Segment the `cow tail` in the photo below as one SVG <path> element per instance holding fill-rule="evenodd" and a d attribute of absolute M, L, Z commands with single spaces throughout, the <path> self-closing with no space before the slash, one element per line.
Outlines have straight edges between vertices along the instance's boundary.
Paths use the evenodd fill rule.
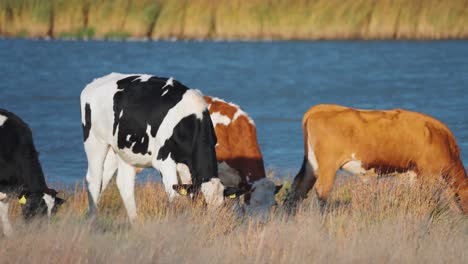
<path fill-rule="evenodd" d="M 303 129 L 303 139 L 304 153 L 303 162 L 300 170 L 296 176 L 292 187 L 295 187 L 306 175 L 305 176 L 306 171 L 306 167 L 308 162 L 308 145 L 309 147 L 308 141 L 307 124 L 307 120 L 309 119 L 304 118 L 302 127 Z"/>
<path fill-rule="evenodd" d="M 308 155 L 308 141 L 307 124 L 307 120 L 305 117 L 303 120 L 304 146 L 304 155 L 302 164 L 300 169 L 296 176 L 286 197 L 284 201 L 285 208 L 288 213 L 294 213 L 296 210 L 297 204 L 303 197 L 297 190 L 306 176 L 307 171 Z"/>
<path fill-rule="evenodd" d="M 82 115 L 84 115 L 82 126 L 84 141 L 86 141 L 89 136 L 91 128 L 91 109 L 89 103 L 86 103 L 84 107 Z"/>

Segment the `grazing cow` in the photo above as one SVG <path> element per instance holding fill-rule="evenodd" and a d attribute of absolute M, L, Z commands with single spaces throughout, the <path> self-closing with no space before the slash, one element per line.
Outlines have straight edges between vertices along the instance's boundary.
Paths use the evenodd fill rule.
<path fill-rule="evenodd" d="M 251 214 L 267 214 L 272 206 L 275 204 L 275 194 L 282 186 L 275 186 L 273 182 L 266 178 L 262 155 L 257 140 L 255 124 L 249 116 L 238 106 L 213 97 L 204 96 L 214 126 L 217 139 L 216 150 L 216 156 L 218 163 L 219 177 L 223 185 L 227 188 L 224 194 L 225 197 L 238 198 L 240 195 L 245 194 L 244 202 L 247 204 L 246 211 Z M 102 187 L 102 191 L 104 190 L 117 169 L 117 164 L 115 152 L 109 151 L 105 161 Z M 186 166 L 182 164 L 178 164 L 178 175 L 182 184 L 191 184 L 191 175 Z"/>
<path fill-rule="evenodd" d="M 221 204 L 224 188 L 217 177 L 217 166 L 215 150 L 216 138 L 212 122 L 202 95 L 196 90 L 190 89 L 176 80 L 140 74 L 125 74 L 113 73 L 97 79 L 85 87 L 81 94 L 81 108 L 85 150 L 88 161 L 88 169 L 86 177 L 89 206 L 88 212 L 91 216 L 95 214 L 98 200 L 102 191 L 103 175 L 114 174 L 103 171 L 117 166 L 118 170 L 116 183 L 131 222 L 137 217 L 134 194 L 135 167 L 152 167 L 160 171 L 165 189 L 171 200 L 176 194 L 174 187 L 179 185 L 178 170 L 189 170 L 194 191 L 201 190 L 209 207 Z M 109 162 L 112 166 L 104 166 L 108 153 L 115 153 Z"/>
<path fill-rule="evenodd" d="M 57 192 L 47 187 L 42 170 L 34 144 L 31 130 L 26 123 L 13 113 L 0 109 L 0 216 L 3 226 L 3 233 L 10 236 L 12 229 L 8 218 L 9 200 L 13 197 L 18 197 L 18 201 L 22 206 L 22 214 L 25 219 L 28 220 L 36 216 L 46 215 L 50 216 L 55 213 L 59 205 L 63 203 L 62 199 L 56 197 Z"/>
<path fill-rule="evenodd" d="M 304 160 L 301 169 L 294 180 L 291 191 L 284 202 L 290 209 L 294 209 L 297 202 L 306 197 L 309 190 L 315 185 L 316 193 L 322 205 L 327 198 L 333 186 L 336 172 L 341 168 L 359 174 L 373 168 L 379 173 L 412 171 L 421 176 L 432 176 L 441 175 L 450 184 L 457 195 L 464 213 L 468 213 L 468 179 L 460 157 L 459 149 L 451 132 L 443 123 L 429 116 L 420 113 L 399 109 L 382 111 L 378 110 L 359 110 L 336 105 L 318 105 L 309 109 L 303 117 L 304 145 Z"/>
<path fill-rule="evenodd" d="M 275 195 L 282 186 L 277 186 L 270 180 L 266 177 L 262 155 L 259 146 L 257 142 L 256 129 L 254 122 L 240 107 L 232 103 L 228 103 L 218 98 L 205 96 L 205 100 L 208 104 L 208 108 L 212 119 L 218 141 L 216 148 L 216 153 L 219 169 L 219 176 L 223 185 L 227 187 L 226 196 L 231 197 L 245 194 L 246 210 L 248 214 L 256 214 L 265 217 L 268 213 L 271 207 L 276 204 L 275 199 Z"/>

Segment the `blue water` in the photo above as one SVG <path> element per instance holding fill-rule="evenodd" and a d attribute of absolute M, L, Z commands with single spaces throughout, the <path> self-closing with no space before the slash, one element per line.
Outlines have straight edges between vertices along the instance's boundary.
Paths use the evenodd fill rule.
<path fill-rule="evenodd" d="M 173 76 L 188 86 L 241 105 L 254 118 L 258 131 L 258 137 L 267 168 L 274 170 L 277 177 L 293 176 L 300 167 L 303 153 L 301 122 L 302 115 L 310 106 L 320 103 L 333 103 L 362 108 L 403 108 L 423 112 L 440 119 L 453 131 L 462 151 L 464 163 L 468 165 L 468 41 L 406 42 L 383 41 L 303 42 L 136 42 L 0 40 L 0 106 L 18 114 L 32 127 L 35 141 L 45 173 L 49 180 L 70 184 L 82 181 L 87 167 L 83 148 L 79 101 L 80 91 L 93 79 L 113 71 L 128 73 L 149 73 L 161 76 Z"/>

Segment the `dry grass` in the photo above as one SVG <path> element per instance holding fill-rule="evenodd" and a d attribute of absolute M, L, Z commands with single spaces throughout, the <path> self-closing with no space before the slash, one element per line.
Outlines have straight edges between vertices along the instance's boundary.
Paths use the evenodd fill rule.
<path fill-rule="evenodd" d="M 382 263 L 396 262 L 407 263 L 466 263 L 468 259 L 468 220 L 458 212 L 453 204 L 450 192 L 442 182 L 420 182 L 412 185 L 401 180 L 385 179 L 366 184 L 350 179 L 337 184 L 328 207 L 323 215 L 315 205 L 315 198 L 311 197 L 305 202 L 296 216 L 288 217 L 279 210 L 272 214 L 272 220 L 263 226 L 246 219 L 238 219 L 227 209 L 210 212 L 183 199 L 169 205 L 160 184 L 150 182 L 137 186 L 137 199 L 140 222 L 131 229 L 126 223 L 125 213 L 114 185 L 103 197 L 98 225 L 85 220 L 86 198 L 85 192 L 79 186 L 68 199 L 68 203 L 50 223 L 39 222 L 26 225 L 19 220 L 15 220 L 16 235 L 9 240 L 0 238 L 0 263 L 7 263 L 160 263 L 174 262 L 187 263 L 313 263 L 333 262 L 359 263 L 363 262 Z M 17 208 L 13 208 L 13 214 L 17 215 Z"/>
<path fill-rule="evenodd" d="M 431 39 L 468 38 L 468 0 L 292 0 L 131 0 L 0 0 L 0 34 L 8 36 L 30 36 L 35 37 L 51 35 L 55 37 L 76 37 L 123 38 L 131 37 L 161 39 L 175 38 L 184 39 Z"/>

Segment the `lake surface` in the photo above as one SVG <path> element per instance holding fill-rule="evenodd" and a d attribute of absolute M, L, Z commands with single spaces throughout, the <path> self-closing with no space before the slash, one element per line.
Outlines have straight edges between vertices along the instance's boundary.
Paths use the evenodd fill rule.
<path fill-rule="evenodd" d="M 172 76 L 190 87 L 200 89 L 205 94 L 219 97 L 238 104 L 254 118 L 258 131 L 258 137 L 267 168 L 273 170 L 278 177 L 292 177 L 301 166 L 303 151 L 301 121 L 303 113 L 313 105 L 321 103 L 332 103 L 361 108 L 403 108 L 427 113 L 446 123 L 453 132 L 461 148 L 464 164 L 468 166 L 468 41 L 406 42 L 383 41 L 301 42 L 137 42 L 0 40 L 0 107 L 14 112 L 24 119 L 33 129 L 35 143 L 48 180 L 68 184 L 82 182 L 87 166 L 83 147 L 79 100 L 80 93 L 84 86 L 95 78 L 112 72 L 135 73 L 148 73 L 160 76 Z"/>

